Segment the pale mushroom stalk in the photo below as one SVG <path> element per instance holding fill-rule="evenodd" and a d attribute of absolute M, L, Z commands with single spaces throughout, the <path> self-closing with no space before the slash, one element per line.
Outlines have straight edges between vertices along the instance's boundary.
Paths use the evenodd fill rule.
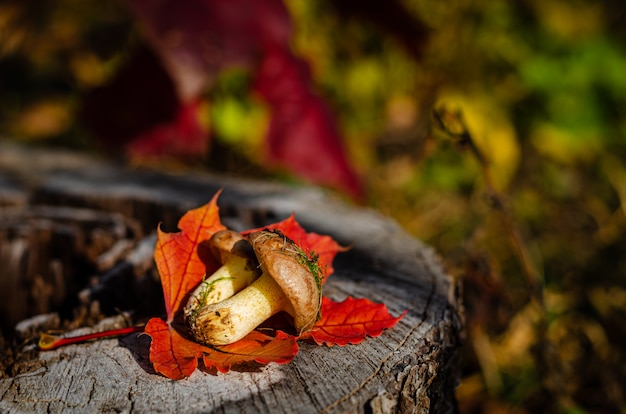
<path fill-rule="evenodd" d="M 290 303 L 276 282 L 268 275 L 262 275 L 249 286 L 233 296 L 220 302 L 203 307 L 196 316 L 196 330 L 192 325 L 192 331 L 195 337 L 203 342 L 215 345 L 225 345 L 241 339 L 269 318 L 280 311 L 294 313 Z"/>
<path fill-rule="evenodd" d="M 192 334 L 200 342 L 215 345 L 225 345 L 238 341 L 273 315 L 282 311 L 292 316 L 295 329 L 299 332 L 309 331 L 317 320 L 321 304 L 320 272 L 316 262 L 310 260 L 295 243 L 279 232 L 266 230 L 247 235 L 259 263 L 262 273 L 252 284 L 229 298 L 198 309 L 194 319 L 189 320 Z"/>
<path fill-rule="evenodd" d="M 208 278 L 204 279 L 191 295 L 190 300 L 187 305 L 190 309 L 199 306 L 203 306 L 221 301 L 230 297 L 252 283 L 256 277 L 256 273 L 247 267 L 247 260 L 239 258 L 232 258 L 222 266 Z"/>
<path fill-rule="evenodd" d="M 202 282 L 192 293 L 184 309 L 185 318 L 191 320 L 195 318 L 202 307 L 227 299 L 251 284 L 260 274 L 255 256 L 247 240 L 238 233 L 226 230 L 215 233 L 209 241 L 209 246 L 213 254 L 222 264 L 220 268 Z"/>

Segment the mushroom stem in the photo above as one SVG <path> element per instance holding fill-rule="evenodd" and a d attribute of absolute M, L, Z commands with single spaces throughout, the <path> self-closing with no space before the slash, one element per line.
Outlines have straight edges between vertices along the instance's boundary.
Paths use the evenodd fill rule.
<path fill-rule="evenodd" d="M 252 283 L 260 274 L 257 261 L 253 250 L 249 242 L 238 233 L 228 230 L 224 230 L 215 233 L 208 241 L 208 246 L 212 254 L 222 265 L 218 270 L 204 280 L 192 293 L 184 309 L 184 317 L 193 325 L 198 312 L 205 306 L 221 301 L 232 296 Z"/>
<path fill-rule="evenodd" d="M 185 318 L 192 318 L 197 315 L 200 308 L 227 299 L 251 284 L 257 276 L 257 272 L 253 269 L 250 269 L 248 259 L 233 256 L 215 272 L 211 276 L 207 278 L 193 291 L 187 304 L 184 309 Z"/>
<path fill-rule="evenodd" d="M 274 314 L 284 310 L 292 314 L 291 303 L 271 276 L 264 274 L 247 287 L 236 294 L 220 302 L 211 304 L 200 309 L 191 327 L 192 333 L 197 340 L 214 345 L 224 345 L 232 343 L 241 339 Z"/>

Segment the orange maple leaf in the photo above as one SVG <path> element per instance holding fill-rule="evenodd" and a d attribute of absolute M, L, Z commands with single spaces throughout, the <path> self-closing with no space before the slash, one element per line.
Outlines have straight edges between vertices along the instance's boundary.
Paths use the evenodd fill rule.
<path fill-rule="evenodd" d="M 166 233 L 158 229 L 154 258 L 161 280 L 164 296 L 168 323 L 172 322 L 182 302 L 192 289 L 200 283 L 205 275 L 213 273 L 220 266 L 207 248 L 203 248 L 202 242 L 209 239 L 215 232 L 226 229 L 220 222 L 217 200 L 220 193 L 219 190 L 209 203 L 202 207 L 189 211 L 180 219 L 178 226 L 181 232 L 173 233 Z"/>
<path fill-rule="evenodd" d="M 293 336 L 277 330 L 274 337 L 256 330 L 251 332 L 240 340 L 231 344 L 216 347 L 212 353 L 204 355 L 203 361 L 206 368 L 215 368 L 221 372 L 227 372 L 232 366 L 253 361 L 263 365 L 272 362 L 283 364 L 291 362 L 298 352 L 297 338 Z"/>
<path fill-rule="evenodd" d="M 228 372 L 232 366 L 249 362 L 256 362 L 262 364 L 267 364 L 271 362 L 282 364 L 290 362 L 298 352 L 297 338 L 277 330 L 275 338 L 258 331 L 253 331 L 241 340 L 229 345 L 213 347 L 203 345 L 186 338 L 171 325 L 158 318 L 152 318 L 145 327 L 145 332 L 152 337 L 150 352 L 150 359 L 155 370 L 168 378 L 176 380 L 190 376 L 198 366 L 198 359 L 202 359 L 205 368 L 209 369 L 214 368 L 223 373 Z"/>
<path fill-rule="evenodd" d="M 398 321 L 403 318 L 407 311 L 396 318 L 389 314 L 386 305 L 375 303 L 366 298 L 358 299 L 348 297 L 342 302 L 335 302 L 323 296 L 322 303 L 321 317 L 311 331 L 302 335 L 303 339 L 311 339 L 319 345 L 324 344 L 329 346 L 338 345 L 356 344 L 362 342 L 367 336 L 377 337 L 386 329 L 395 326 Z"/>
<path fill-rule="evenodd" d="M 176 380 L 190 376 L 196 369 L 198 365 L 198 358 L 201 358 L 205 352 L 211 352 L 210 348 L 189 340 L 181 335 L 173 326 L 159 318 L 151 318 L 147 324 L 144 332 L 152 338 L 150 349 L 150 359 L 155 370 L 168 378 Z"/>

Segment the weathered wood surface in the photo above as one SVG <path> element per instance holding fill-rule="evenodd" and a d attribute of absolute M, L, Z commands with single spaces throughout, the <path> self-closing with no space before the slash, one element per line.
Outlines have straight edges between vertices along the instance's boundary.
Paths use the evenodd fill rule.
<path fill-rule="evenodd" d="M 179 175 L 130 169 L 71 153 L 26 149 L 0 144 L 0 205 L 21 206 L 39 204 L 86 207 L 119 213 L 137 219 L 148 233 L 159 222 L 172 229 L 183 211 L 206 203 L 218 189 L 223 188 L 219 203 L 223 222 L 236 230 L 262 225 L 285 218 L 293 212 L 306 230 L 329 234 L 352 249 L 337 256 L 334 273 L 325 286 L 325 294 L 338 301 L 349 295 L 386 303 L 394 316 L 408 309 L 408 313 L 396 327 L 359 345 L 327 348 L 302 343 L 300 352 L 292 363 L 285 365 L 270 364 L 252 371 L 232 371 L 224 375 L 197 371 L 187 380 L 171 381 L 154 373 L 147 359 L 149 337 L 136 335 L 72 346 L 42 353 L 22 374 L 0 380 L 0 412 L 213 412 L 222 413 L 257 412 L 280 413 L 353 412 L 451 412 L 455 411 L 454 390 L 458 377 L 458 351 L 462 327 L 456 289 L 431 249 L 411 237 L 392 221 L 370 210 L 349 206 L 314 189 L 295 188 L 264 182 L 253 182 L 198 173 Z"/>

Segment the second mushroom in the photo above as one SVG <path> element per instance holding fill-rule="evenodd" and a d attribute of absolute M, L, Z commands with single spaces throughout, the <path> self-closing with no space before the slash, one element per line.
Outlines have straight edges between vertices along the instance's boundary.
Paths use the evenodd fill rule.
<path fill-rule="evenodd" d="M 240 340 L 272 316 L 282 311 L 290 315 L 297 332 L 302 333 L 310 330 L 318 320 L 321 304 L 321 282 L 322 274 L 315 257 L 311 257 L 289 238 L 278 230 L 264 230 L 248 234 L 246 239 L 237 233 L 227 230 L 216 233 L 209 242 L 213 253 L 223 266 L 214 274 L 210 276 L 192 293 L 184 312 L 192 334 L 198 342 L 214 345 L 226 345 Z"/>

